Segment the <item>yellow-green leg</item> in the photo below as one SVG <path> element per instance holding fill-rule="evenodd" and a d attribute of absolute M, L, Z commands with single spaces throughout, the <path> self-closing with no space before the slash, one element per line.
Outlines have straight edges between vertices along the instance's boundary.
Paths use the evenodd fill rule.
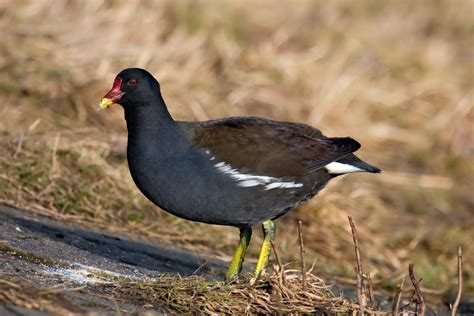
<path fill-rule="evenodd" d="M 252 227 L 240 228 L 240 240 L 236 250 L 233 258 L 226 274 L 226 281 L 231 281 L 236 278 L 237 278 L 242 268 L 242 265 L 244 261 L 245 254 L 251 239 L 252 231 Z"/>
<path fill-rule="evenodd" d="M 257 279 L 261 274 L 263 270 L 267 265 L 271 249 L 271 241 L 273 241 L 275 236 L 276 227 L 273 221 L 268 220 L 264 222 L 263 221 L 262 225 L 264 237 L 261 250 L 254 274 L 254 278 Z"/>

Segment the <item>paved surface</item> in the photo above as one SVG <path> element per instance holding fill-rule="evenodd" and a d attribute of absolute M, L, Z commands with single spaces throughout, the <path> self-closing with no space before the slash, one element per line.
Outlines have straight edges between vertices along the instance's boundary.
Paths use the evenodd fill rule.
<path fill-rule="evenodd" d="M 5 206 L 0 206 L 0 239 L 5 240 L 12 246 L 29 252 L 40 253 L 44 256 L 54 259 L 70 261 L 81 264 L 94 266 L 98 268 L 114 271 L 119 273 L 128 274 L 140 272 L 146 275 L 155 276 L 159 273 L 174 272 L 183 275 L 191 275 L 199 268 L 200 273 L 205 274 L 209 277 L 219 277 L 218 273 L 227 265 L 222 262 L 212 261 L 198 257 L 193 253 L 170 246 L 164 246 L 135 241 L 122 237 L 82 228 L 74 227 Z"/>
<path fill-rule="evenodd" d="M 88 229 L 75 227 L 6 206 L 0 205 L 0 244 L 32 254 L 38 255 L 38 259 L 12 255 L 5 251 L 0 251 L 0 276 L 15 277 L 32 282 L 41 287 L 52 286 L 67 283 L 77 287 L 83 284 L 93 284 L 97 281 L 91 276 L 92 272 L 104 272 L 114 275 L 126 276 L 136 279 L 158 278 L 163 273 L 178 273 L 185 276 L 197 273 L 211 279 L 222 278 L 225 272 L 226 263 L 199 257 L 194 253 L 170 246 L 165 246 L 130 240 L 122 236 L 107 234 Z M 128 311 L 140 311 L 141 307 L 123 304 L 118 304 L 85 292 L 70 291 L 65 293 L 75 305 L 84 307 L 88 311 L 95 311 L 101 314 L 115 314 L 118 308 Z M 44 312 L 36 312 L 13 306 L 0 306 L 0 315 L 44 315 Z M 41 264 L 42 258 L 51 259 L 53 263 L 57 261 L 67 265 Z"/>

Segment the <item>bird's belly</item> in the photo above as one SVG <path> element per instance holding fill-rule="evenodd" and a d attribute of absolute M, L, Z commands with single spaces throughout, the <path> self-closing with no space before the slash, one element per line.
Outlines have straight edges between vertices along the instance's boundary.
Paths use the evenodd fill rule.
<path fill-rule="evenodd" d="M 142 169 L 130 168 L 133 179 L 140 190 L 147 198 L 164 210 L 176 216 L 189 220 L 213 224 L 235 226 L 243 226 L 252 225 L 278 216 L 292 209 L 310 195 L 317 191 L 310 184 L 306 186 L 285 188 L 278 187 L 274 188 L 262 185 L 247 187 L 239 186 L 235 180 L 227 176 L 212 172 L 204 167 L 198 169 L 195 165 L 184 162 L 178 165 L 175 160 L 168 163 L 160 162 L 159 168 L 151 166 Z"/>

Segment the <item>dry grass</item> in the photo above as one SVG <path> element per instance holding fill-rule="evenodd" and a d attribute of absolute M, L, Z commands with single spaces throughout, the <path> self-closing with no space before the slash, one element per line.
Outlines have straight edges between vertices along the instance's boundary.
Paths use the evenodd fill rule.
<path fill-rule="evenodd" d="M 252 314 L 266 314 L 279 312 L 286 313 L 310 313 L 315 311 L 320 312 L 347 313 L 357 308 L 356 304 L 350 302 L 332 293 L 322 280 L 311 274 L 306 290 L 302 290 L 301 276 L 299 272 L 287 270 L 285 274 L 286 284 L 282 284 L 282 278 L 276 273 L 265 276 L 252 287 L 248 286 L 249 278 L 243 279 L 236 283 L 227 285 L 223 282 L 208 281 L 198 276 L 183 278 L 176 276 L 164 276 L 156 281 L 135 281 L 124 280 L 111 286 L 104 292 L 126 302 L 130 301 L 150 307 L 161 307 L 179 314 L 187 313 Z M 104 293 L 103 289 L 99 290 Z"/>
<path fill-rule="evenodd" d="M 0 277 L 0 304 L 19 306 L 24 308 L 37 310 L 45 312 L 49 315 L 72 315 L 85 314 L 83 310 L 73 305 L 63 294 L 65 290 L 57 287 L 52 287 L 42 288 L 31 282 L 27 281 Z"/>
<path fill-rule="evenodd" d="M 275 266 L 271 273 L 266 273 L 250 287 L 252 275 L 248 274 L 241 279 L 226 285 L 225 281 L 212 281 L 199 276 L 182 277 L 176 274 L 161 275 L 157 278 L 138 278 L 125 276 L 98 269 L 91 269 L 87 271 L 88 284 L 75 287 L 68 281 L 52 278 L 44 273 L 44 266 L 55 268 L 62 266 L 74 270 L 74 267 L 63 262 L 58 262 L 0 243 L 0 252 L 10 257 L 5 262 L 21 260 L 30 265 L 25 270 L 35 271 L 26 275 L 11 272 L 18 268 L 11 267 L 9 272 L 0 272 L 0 305 L 11 305 L 48 312 L 53 315 L 88 314 L 101 314 L 114 303 L 117 315 L 121 312 L 143 315 L 146 310 L 162 311 L 180 314 L 222 313 L 227 314 L 298 313 L 322 312 L 327 313 L 349 313 L 358 309 L 357 304 L 334 293 L 330 287 L 325 285 L 323 280 L 308 271 L 306 275 L 307 281 L 303 284 L 300 270 L 285 269 L 281 266 Z M 68 296 L 72 292 L 79 292 L 81 297 Z M 91 297 L 100 298 L 100 302 L 86 299 Z M 47 280 L 46 285 L 36 279 Z M 372 307 L 367 310 L 377 313 Z M 128 308 L 123 310 L 120 306 Z"/>
<path fill-rule="evenodd" d="M 277 246 L 284 262 L 297 261 L 297 219 L 303 220 L 308 261 L 317 258 L 316 273 L 342 281 L 354 280 L 352 240 L 345 216 L 352 215 L 358 227 L 365 268 L 371 274 L 377 289 L 393 289 L 411 261 L 416 262 L 416 276 L 423 276 L 423 285 L 442 293 L 456 287 L 456 248 L 459 244 L 465 251 L 465 262 L 472 262 L 474 229 L 472 193 L 474 180 L 473 157 L 473 38 L 472 1 L 425 1 L 336 1 L 329 4 L 321 1 L 281 2 L 255 2 L 129 1 L 63 1 L 0 2 L 0 26 L 3 30 L 0 54 L 0 200 L 54 217 L 123 232 L 150 239 L 168 241 L 229 260 L 238 234 L 232 229 L 186 222 L 159 211 L 143 199 L 134 187 L 128 174 L 124 152 L 126 137 L 122 111 L 118 108 L 96 114 L 96 104 L 120 69 L 131 66 L 145 67 L 158 76 L 171 112 L 178 119 L 204 119 L 235 115 L 252 115 L 303 122 L 319 127 L 328 135 L 351 135 L 363 144 L 360 156 L 385 170 L 382 175 L 351 175 L 333 183 L 313 200 L 279 221 Z M 466 295 L 474 294 L 473 266 L 468 264 L 465 269 Z M 253 242 L 249 259 L 258 251 L 258 241 Z"/>
<path fill-rule="evenodd" d="M 165 275 L 156 280 L 151 281 L 138 281 L 125 278 L 116 278 L 105 284 L 99 285 L 83 286 L 71 289 L 66 289 L 62 286 L 50 287 L 38 287 L 29 281 L 0 277 L 0 304 L 10 304 L 26 308 L 45 311 L 53 315 L 92 314 L 101 310 L 88 311 L 66 296 L 68 291 L 77 291 L 84 294 L 95 295 L 112 302 L 128 303 L 145 309 L 166 311 L 175 314 L 213 313 L 226 314 L 264 314 L 280 312 L 285 313 L 309 313 L 313 312 L 326 313 L 349 313 L 357 309 L 357 305 L 332 293 L 330 288 L 325 285 L 323 281 L 312 274 L 308 274 L 309 280 L 306 290 L 302 289 L 300 272 L 287 270 L 285 273 L 287 282 L 283 285 L 279 274 L 267 274 L 252 287 L 248 286 L 249 279 L 245 279 L 233 284 L 226 284 L 222 281 L 209 281 L 199 276 L 195 276 L 184 278 L 174 275 Z"/>

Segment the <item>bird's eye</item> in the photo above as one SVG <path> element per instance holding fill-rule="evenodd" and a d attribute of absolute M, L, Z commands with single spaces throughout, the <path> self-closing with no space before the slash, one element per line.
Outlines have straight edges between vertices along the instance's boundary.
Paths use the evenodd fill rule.
<path fill-rule="evenodd" d="M 135 87 L 137 83 L 137 80 L 135 79 L 131 79 L 126 83 L 130 86 Z"/>

